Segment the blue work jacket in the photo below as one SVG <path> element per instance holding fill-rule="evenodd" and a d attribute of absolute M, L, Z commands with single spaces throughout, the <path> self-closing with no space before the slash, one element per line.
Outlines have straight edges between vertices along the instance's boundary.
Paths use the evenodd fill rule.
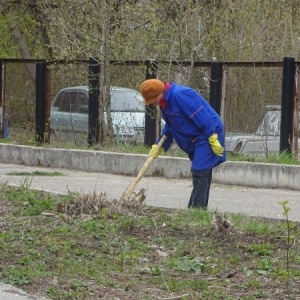
<path fill-rule="evenodd" d="M 174 140 L 180 148 L 186 153 L 192 162 L 191 169 L 193 171 L 208 170 L 226 161 L 226 157 L 225 150 L 222 157 L 216 155 L 212 150 L 208 140 L 214 133 L 218 134 L 218 140 L 224 148 L 224 128 L 223 123 L 219 116 L 202 96 L 194 90 L 188 87 L 172 83 L 163 96 L 166 102 L 165 109 L 161 108 L 162 117 L 166 123 L 158 140 L 159 141 L 162 135 L 166 135 L 167 139 L 162 147 L 167 151 L 170 147 Z"/>

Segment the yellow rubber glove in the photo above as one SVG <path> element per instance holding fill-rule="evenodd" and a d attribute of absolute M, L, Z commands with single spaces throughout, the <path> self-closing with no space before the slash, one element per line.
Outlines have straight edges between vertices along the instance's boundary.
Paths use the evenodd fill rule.
<path fill-rule="evenodd" d="M 214 134 L 208 139 L 212 149 L 215 154 L 219 156 L 223 156 L 224 149 L 218 140 L 218 135 L 216 134 Z"/>
<path fill-rule="evenodd" d="M 152 147 L 149 153 L 149 157 L 152 156 L 150 157 L 156 158 L 160 155 L 164 153 L 164 149 L 163 148 L 159 148 L 157 144 L 153 144 L 155 145 L 152 145 Z"/>

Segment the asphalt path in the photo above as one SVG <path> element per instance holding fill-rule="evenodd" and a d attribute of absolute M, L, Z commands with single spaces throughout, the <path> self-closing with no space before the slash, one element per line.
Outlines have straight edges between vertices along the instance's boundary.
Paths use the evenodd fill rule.
<path fill-rule="evenodd" d="M 75 170 L 60 169 L 43 167 L 31 167 L 22 165 L 4 164 L 0 164 L 0 181 L 14 185 L 26 184 L 32 188 L 59 193 L 65 194 L 69 192 L 90 193 L 96 192 L 97 194 L 106 193 L 109 199 L 119 199 L 130 184 L 134 181 L 135 177 L 102 173 L 83 172 Z M 226 185 L 221 185 L 213 183 L 211 189 L 208 209 L 223 212 L 244 214 L 250 216 L 255 216 L 278 219 L 284 219 L 283 209 L 279 202 L 287 200 L 290 210 L 288 216 L 290 220 L 296 221 L 300 221 L 300 192 L 293 190 L 276 189 L 254 188 L 240 186 Z M 146 205 L 160 207 L 186 209 L 188 201 L 192 188 L 192 183 L 191 179 L 168 179 L 161 177 L 154 177 L 144 176 L 137 185 L 135 191 L 137 191 L 141 188 L 146 188 Z M 27 175 L 20 176 L 8 174 L 26 172 L 31 175 L 33 171 L 56 172 L 60 172 L 62 176 L 35 176 Z"/>

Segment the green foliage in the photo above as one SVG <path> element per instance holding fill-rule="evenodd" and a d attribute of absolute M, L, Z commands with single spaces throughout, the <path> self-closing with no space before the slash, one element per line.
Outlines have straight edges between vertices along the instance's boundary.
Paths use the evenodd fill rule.
<path fill-rule="evenodd" d="M 273 264 L 271 260 L 269 259 L 264 258 L 258 261 L 258 268 L 257 273 L 261 275 L 269 275 L 267 274 L 273 271 Z"/>
<path fill-rule="evenodd" d="M 283 212 L 284 217 L 285 215 L 286 238 L 286 265 L 287 283 L 289 286 L 289 277 L 291 273 L 290 264 L 291 266 L 291 261 L 292 245 L 293 247 L 295 241 L 295 237 L 292 233 L 293 229 L 296 227 L 295 223 L 290 221 L 289 218 L 289 212 L 291 209 L 288 205 L 288 200 L 285 200 L 278 203 L 282 206 Z"/>
<path fill-rule="evenodd" d="M 11 21 L 9 16 L 4 16 L 2 13 L 0 16 L 0 29 L 1 27 L 0 36 L 0 58 L 9 58 L 13 56 L 16 50 L 16 46 L 14 42 L 10 33 L 10 23 Z"/>
<path fill-rule="evenodd" d="M 250 234 L 254 232 L 262 236 L 266 236 L 270 234 L 274 234 L 278 233 L 279 229 L 277 223 L 276 225 L 276 221 L 272 223 L 267 222 L 263 222 L 265 221 L 254 218 L 250 218 L 245 224 L 244 220 L 244 216 L 239 214 L 234 214 L 233 217 L 233 223 L 239 226 L 244 230 L 250 233 Z"/>
<path fill-rule="evenodd" d="M 39 215 L 42 211 L 46 210 L 50 210 L 55 207 L 55 203 L 52 197 L 47 193 L 42 193 L 38 191 L 30 189 L 30 183 L 27 178 L 22 182 L 21 186 L 14 190 L 12 189 L 10 193 L 7 194 L 7 200 L 18 203 L 18 208 L 15 212 L 16 217 L 21 215 L 26 216 Z"/>
<path fill-rule="evenodd" d="M 290 56 L 299 61 L 298 33 L 300 29 L 299 13 L 300 9 L 297 1 L 248 1 L 226 0 L 222 1 L 166 0 L 163 6 L 159 0 L 115 1 L 75 1 L 63 0 L 53 4 L 52 0 L 36 1 L 33 5 L 27 1 L 3 1 L 3 13 L 0 18 L 1 35 L 0 44 L 0 57 L 44 58 L 49 59 L 87 59 L 92 56 L 101 62 L 101 85 L 117 84 L 137 89 L 145 76 L 145 65 L 131 66 L 112 65 L 110 61 L 143 60 L 154 58 L 159 61 L 158 77 L 166 81 L 174 81 L 191 86 L 209 98 L 209 89 L 210 67 L 196 68 L 192 65 L 196 61 L 282 61 L 283 57 Z M 235 131 L 241 129 L 245 132 L 252 132 L 260 119 L 266 104 L 280 104 L 282 69 L 265 67 L 235 68 L 228 66 L 226 70 L 226 102 L 224 116 L 227 130 Z M 24 68 L 8 67 L 7 74 L 5 100 L 9 102 L 10 115 L 15 116 L 10 121 L 26 123 L 34 118 L 34 85 L 28 75 L 28 63 Z M 87 64 L 51 64 L 51 85 L 50 93 L 52 99 L 59 88 L 76 84 L 88 84 Z M 35 125 L 31 122 L 21 126 L 22 130 L 31 131 Z M 191 62 L 191 66 L 180 65 L 187 61 Z M 31 136 L 30 143 L 34 144 L 34 140 Z M 17 30 L 21 34 L 16 34 L 13 29 Z M 171 61 L 179 62 L 174 66 Z M 19 133 L 13 132 L 14 138 Z"/>
<path fill-rule="evenodd" d="M 272 254 L 273 246 L 268 243 L 266 244 L 253 244 L 249 246 L 249 250 L 254 253 L 261 256 L 268 256 Z"/>
<path fill-rule="evenodd" d="M 204 265 L 199 258 L 196 258 L 192 259 L 187 256 L 185 256 L 178 259 L 178 264 L 176 268 L 176 270 L 182 271 L 184 272 L 188 272 L 192 271 L 197 275 L 201 274 L 202 268 L 203 270 Z"/>
<path fill-rule="evenodd" d="M 80 1 L 72 2 L 64 0 L 55 5 L 49 0 L 35 2 L 35 6 L 30 6 L 26 3 L 12 3 L 9 7 L 3 28 L 8 28 L 11 23 L 17 23 L 31 48 L 33 58 L 37 55 L 44 56 L 46 49 L 51 49 L 52 55 L 58 58 L 68 57 L 77 58 L 97 57 L 102 60 L 105 55 L 109 55 L 111 60 L 143 60 L 149 57 L 153 57 L 163 61 L 206 60 L 210 61 L 214 59 L 221 61 L 280 60 L 285 56 L 298 56 L 297 31 L 299 27 L 299 6 L 281 1 L 223 1 L 218 4 L 214 1 L 202 3 L 191 0 L 185 1 L 177 1 L 166 0 L 162 8 L 160 1 L 136 1 L 132 2 L 120 1 Z M 89 18 L 85 17 L 89 11 Z"/>
<path fill-rule="evenodd" d="M 32 283 L 32 276 L 31 272 L 27 272 L 27 270 L 25 269 L 11 268 L 13 269 L 5 269 L 3 273 L 6 279 L 5 278 L 5 282 L 12 285 L 16 285 L 20 286 Z"/>
<path fill-rule="evenodd" d="M 299 165 L 300 161 L 289 154 L 282 152 L 284 153 L 268 155 L 270 156 L 267 157 L 263 156 L 252 155 L 236 154 L 228 153 L 227 158 L 230 161 L 242 161 L 258 163 L 271 163 L 280 164 L 295 165 Z"/>

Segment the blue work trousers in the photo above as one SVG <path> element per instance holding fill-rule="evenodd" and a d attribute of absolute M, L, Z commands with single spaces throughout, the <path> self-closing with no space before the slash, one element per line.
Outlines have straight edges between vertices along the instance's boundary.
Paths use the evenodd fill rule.
<path fill-rule="evenodd" d="M 193 184 L 193 188 L 190 199 L 188 204 L 188 208 L 200 208 L 207 209 L 209 196 L 210 189 L 212 178 L 212 169 L 208 169 L 210 170 L 196 171 L 192 171 Z"/>

